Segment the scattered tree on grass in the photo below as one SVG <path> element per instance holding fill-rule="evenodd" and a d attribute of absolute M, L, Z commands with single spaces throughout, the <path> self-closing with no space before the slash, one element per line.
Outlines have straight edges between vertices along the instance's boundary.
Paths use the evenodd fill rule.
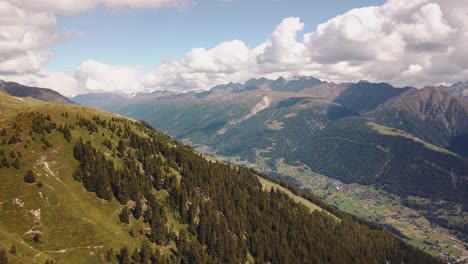
<path fill-rule="evenodd" d="M 127 207 L 124 207 L 119 215 L 119 217 L 120 221 L 124 223 L 129 224 L 129 215 L 130 215 L 129 211 Z"/>
<path fill-rule="evenodd" d="M 15 245 L 12 245 L 9 251 L 12 255 L 16 255 L 17 254 L 17 250 Z"/>
<path fill-rule="evenodd" d="M 29 169 L 24 177 L 24 181 L 27 183 L 31 184 L 36 182 L 36 177 L 34 173 L 30 170 Z"/>

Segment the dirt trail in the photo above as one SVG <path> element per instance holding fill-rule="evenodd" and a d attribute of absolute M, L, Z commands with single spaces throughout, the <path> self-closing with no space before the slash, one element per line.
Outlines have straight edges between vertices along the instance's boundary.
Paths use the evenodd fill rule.
<path fill-rule="evenodd" d="M 101 249 L 105 246 L 104 245 L 100 245 L 98 246 L 85 246 L 72 248 L 56 250 L 52 251 L 44 251 L 42 252 L 49 253 L 59 253 L 63 254 L 69 251 L 84 249 Z"/>
<path fill-rule="evenodd" d="M 57 177 L 55 173 L 50 169 L 49 164 L 46 159 L 46 156 L 42 156 L 40 161 L 44 167 L 45 170 L 48 175 L 52 176 L 58 181 L 61 183 L 64 183 L 59 179 L 61 178 Z"/>

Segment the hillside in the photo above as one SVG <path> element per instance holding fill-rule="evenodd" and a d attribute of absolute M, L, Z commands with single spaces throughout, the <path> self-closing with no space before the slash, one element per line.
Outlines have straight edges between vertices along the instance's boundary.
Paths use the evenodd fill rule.
<path fill-rule="evenodd" d="M 430 143 L 446 148 L 448 148 L 462 155 L 468 156 L 468 104 L 449 94 L 434 87 L 427 87 L 420 90 L 410 90 L 382 105 L 371 114 L 375 121 L 381 124 L 402 130 L 414 135 Z"/>
<path fill-rule="evenodd" d="M 0 80 L 0 92 L 4 92 L 17 97 L 29 97 L 50 102 L 66 104 L 74 104 L 69 99 L 57 92 L 53 90 L 45 88 L 41 88 L 26 86 L 13 82 L 7 82 Z"/>
<path fill-rule="evenodd" d="M 468 183 L 467 179 L 468 167 L 468 160 L 446 150 L 424 142 L 400 131 L 386 127 L 376 125 L 363 118 L 352 117 L 339 120 L 318 133 L 306 144 L 295 153 L 295 160 L 300 160 L 317 172 L 349 183 L 354 182 L 367 185 L 376 184 L 391 192 L 402 196 L 409 195 L 424 197 L 434 199 L 440 199 L 463 203 L 468 202 Z"/>
<path fill-rule="evenodd" d="M 323 204 L 327 211 L 313 211 L 289 198 L 288 194 L 278 191 L 266 191 L 253 171 L 206 159 L 192 150 L 155 131 L 145 123 L 124 118 L 80 106 L 52 104 L 28 98 L 18 98 L 0 93 L 1 130 L 0 240 L 1 254 L 5 254 L 11 263 L 43 263 L 48 259 L 64 263 L 127 263 L 131 259 L 139 264 L 151 261 L 167 263 L 237 263 L 241 262 L 304 263 L 358 263 L 373 262 L 438 263 L 435 259 L 415 249 L 388 233 Z M 327 213 L 332 212 L 340 221 Z"/>
<path fill-rule="evenodd" d="M 362 81 L 351 85 L 346 89 L 346 90 L 333 100 L 333 101 L 357 112 L 362 113 L 368 112 L 376 108 L 380 105 L 391 99 L 400 95 L 408 90 L 411 90 L 411 88 L 396 88 L 386 83 L 373 83 Z"/>

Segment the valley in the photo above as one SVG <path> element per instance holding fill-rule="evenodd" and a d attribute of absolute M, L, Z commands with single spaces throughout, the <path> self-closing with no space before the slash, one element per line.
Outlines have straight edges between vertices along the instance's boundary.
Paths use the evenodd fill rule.
<path fill-rule="evenodd" d="M 423 210 L 419 210 L 406 206 L 406 202 L 399 197 L 386 191 L 370 186 L 355 184 L 347 184 L 335 179 L 315 173 L 306 165 L 293 165 L 285 163 L 283 158 L 276 161 L 277 174 L 285 178 L 278 179 L 289 180 L 295 183 L 300 187 L 322 198 L 330 204 L 335 206 L 344 211 L 392 228 L 388 229 L 406 240 L 410 244 L 435 256 L 446 254 L 452 256 L 461 261 L 468 258 L 468 243 L 459 239 L 450 230 L 428 220 L 426 216 L 427 212 Z M 262 170 L 267 173 L 272 171 L 265 164 L 265 157 L 259 155 L 256 163 L 251 163 L 236 156 L 222 156 L 212 153 L 208 147 L 202 145 L 196 149 L 233 164 L 251 167 Z M 451 204 L 443 210 L 439 205 L 440 215 L 446 215 L 449 221 L 458 221 L 465 224 L 468 220 L 468 213 L 462 211 L 462 205 Z M 425 203 L 431 202 L 426 199 L 417 197 L 408 197 L 409 200 Z M 439 200 L 439 204 L 444 202 Z"/>

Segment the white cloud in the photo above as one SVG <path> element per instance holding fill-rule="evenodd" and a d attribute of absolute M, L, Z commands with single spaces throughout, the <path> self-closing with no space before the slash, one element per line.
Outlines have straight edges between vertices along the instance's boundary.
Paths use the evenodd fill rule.
<path fill-rule="evenodd" d="M 21 9 L 7 2 L 0 1 L 0 74 L 6 74 L 35 72 L 41 69 L 42 65 L 47 62 L 50 56 L 44 49 L 64 39 L 67 34 L 55 32 L 56 21 L 54 16 L 46 13 L 38 12 L 33 12 Z"/>
<path fill-rule="evenodd" d="M 271 39 L 265 43 L 265 47 L 262 53 L 258 55 L 257 59 L 258 63 L 287 64 L 303 64 L 307 62 L 307 60 L 304 56 L 305 50 L 305 45 L 296 41 L 297 33 L 303 30 L 304 24 L 296 17 L 291 17 L 283 20 L 280 25 L 277 26 L 272 35 Z"/>
<path fill-rule="evenodd" d="M 96 8 L 98 6 L 104 6 L 111 9 L 132 8 L 136 9 L 147 8 L 153 8 L 155 9 L 169 7 L 178 7 L 178 8 L 187 6 L 192 2 L 189 0 L 6 0 L 14 5 L 26 10 L 62 15 L 69 15 L 85 11 Z"/>
<path fill-rule="evenodd" d="M 190 4 L 192 2 L 188 0 L 102 0 L 107 7 L 115 9 L 116 8 L 154 8 L 175 7 L 184 7 Z"/>
<path fill-rule="evenodd" d="M 402 73 L 405 76 L 409 76 L 414 75 L 420 73 L 423 69 L 423 67 L 421 65 L 417 64 L 411 64 L 408 68 L 407 70 Z"/>
<path fill-rule="evenodd" d="M 468 10 L 468 2 L 440 0 L 442 1 L 418 0 L 414 1 L 394 0 L 389 0 L 383 6 L 354 9 L 342 15 L 336 17 L 318 26 L 317 31 L 305 35 L 305 43 L 310 52 L 312 59 L 326 65 L 347 62 L 357 68 L 361 78 L 377 81 L 387 81 L 400 85 L 414 85 L 418 86 L 468 79 L 460 70 L 468 67 L 463 60 L 461 67 L 456 67 L 457 60 L 448 59 L 454 55 L 460 59 L 468 57 L 460 56 L 467 53 L 463 47 L 456 43 L 468 42 L 467 30 L 468 22 L 466 14 Z M 444 74 L 433 74 L 437 68 L 441 69 L 449 69 L 450 73 Z M 345 67 L 340 70 L 345 74 L 351 68 Z M 459 2 L 457 5 L 451 2 Z M 324 69 L 325 75 L 328 70 Z"/>
<path fill-rule="evenodd" d="M 220 82 L 243 81 L 251 77 L 268 76 L 272 77 L 298 75 L 310 75 L 327 80 L 339 82 L 363 79 L 374 81 L 386 81 L 398 85 L 408 85 L 421 86 L 468 79 L 468 50 L 464 47 L 468 41 L 468 1 L 434 0 L 390 0 L 381 6 L 357 8 L 335 17 L 318 26 L 314 32 L 304 34 L 303 41 L 296 40 L 298 33 L 303 30 L 304 25 L 299 18 L 286 18 L 276 28 L 268 41 L 247 51 L 245 43 L 238 41 L 244 47 L 241 52 L 233 46 L 227 44 L 222 54 L 216 52 L 222 44 L 211 49 L 194 49 L 182 60 L 165 63 L 146 76 L 144 84 L 147 88 L 158 89 L 170 88 L 181 90 L 207 88 Z M 228 64 L 215 58 L 222 58 L 226 53 L 236 57 L 236 61 Z"/>
<path fill-rule="evenodd" d="M 118 91 L 125 91 L 129 93 L 137 92 L 141 90 L 139 83 L 140 73 L 142 69 L 141 67 L 133 67 L 117 65 L 108 65 L 95 61 L 92 60 L 81 63 L 74 73 L 76 79 L 81 90 L 88 92 Z"/>
<path fill-rule="evenodd" d="M 213 83 L 225 82 L 227 80 L 242 80 L 248 77 L 247 71 L 249 70 L 249 61 L 252 60 L 251 55 L 251 50 L 241 41 L 236 40 L 228 42 L 224 42 L 213 48 L 208 50 L 201 48 L 195 48 L 190 51 L 185 59 L 177 61 L 173 61 L 165 63 L 156 68 L 143 79 L 143 84 L 146 89 L 162 89 L 185 90 L 205 89 Z"/>
<path fill-rule="evenodd" d="M 52 14 L 68 15 L 84 11 L 94 8 L 98 5 L 99 1 L 97 0 L 6 0 L 20 8 L 27 10 L 39 12 L 44 12 Z"/>
<path fill-rule="evenodd" d="M 101 63 L 96 61 L 91 60 L 81 63 L 73 72 L 59 72 L 39 71 L 35 73 L 30 73 L 0 76 L 0 79 L 6 80 L 37 87 L 51 88 L 61 93 L 66 96 L 73 96 L 84 93 L 107 92 L 116 92 L 135 93 L 142 90 L 140 83 L 142 68 L 117 65 L 110 65 Z"/>
<path fill-rule="evenodd" d="M 411 85 L 418 86 L 468 80 L 468 50 L 465 46 L 468 41 L 468 1 L 438 0 L 389 0 L 380 6 L 353 9 L 321 24 L 312 32 L 298 34 L 304 30 L 304 25 L 299 18 L 285 18 L 274 30 L 271 36 L 263 43 L 255 47 L 250 47 L 241 40 L 225 41 L 211 48 L 192 48 L 184 58 L 163 63 L 143 76 L 142 68 L 110 65 L 94 61 L 83 62 L 72 73 L 46 73 L 42 68 L 51 55 L 43 50 L 67 36 L 55 31 L 55 14 L 72 14 L 102 5 L 111 9 L 136 8 L 182 7 L 192 1 L 166 0 L 157 1 L 145 0 L 65 0 L 61 1 L 43 0 L 32 1 L 24 0 L 8 0 L 19 7 L 0 1 L 0 75 L 14 78 L 15 74 L 34 83 L 40 83 L 58 86 L 51 78 L 61 79 L 72 87 L 67 94 L 95 91 L 132 91 L 162 89 L 186 90 L 205 89 L 220 83 L 245 81 L 250 78 L 263 76 L 272 78 L 295 75 L 310 75 L 326 80 L 338 82 L 365 79 L 372 81 L 386 81 L 398 85 Z"/>
<path fill-rule="evenodd" d="M 109 91 L 116 91 L 135 92 L 141 89 L 139 78 L 141 67 L 133 67 L 113 65 L 108 65 L 94 61 L 86 61 L 82 63 L 73 72 L 49 72 L 44 69 L 44 65 L 54 56 L 46 49 L 70 37 L 67 32 L 58 32 L 56 26 L 56 15 L 70 15 L 91 9 L 101 5 L 111 9 L 132 8 L 148 8 L 183 7 L 190 2 L 183 0 L 49 0 L 0 0 L 0 79 L 19 82 L 27 85 L 52 88 L 70 97 L 79 93 Z"/>
<path fill-rule="evenodd" d="M 0 79 L 7 81 L 17 82 L 18 83 L 35 87 L 45 88 L 49 88 L 54 90 L 66 96 L 72 96 L 76 95 L 80 93 L 85 93 L 86 91 L 81 90 L 75 77 L 71 74 L 63 72 L 42 72 L 33 74 L 32 73 L 24 74 L 20 74 L 4 76 L 0 76 Z"/>

